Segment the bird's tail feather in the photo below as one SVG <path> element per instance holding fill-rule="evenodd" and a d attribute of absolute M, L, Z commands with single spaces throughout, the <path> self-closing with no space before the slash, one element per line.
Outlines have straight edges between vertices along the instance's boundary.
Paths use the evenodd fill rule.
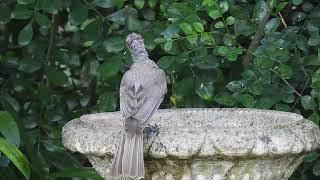
<path fill-rule="evenodd" d="M 122 176 L 134 178 L 143 178 L 144 176 L 144 171 L 143 148 L 143 133 L 139 131 L 133 130 L 130 128 L 128 129 L 123 131 L 121 140 L 114 158 L 112 164 L 110 168 L 110 175 L 114 177 Z"/>

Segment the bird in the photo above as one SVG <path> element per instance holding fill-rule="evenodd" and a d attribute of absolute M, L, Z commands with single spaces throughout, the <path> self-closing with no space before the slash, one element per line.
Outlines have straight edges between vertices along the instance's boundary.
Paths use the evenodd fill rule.
<path fill-rule="evenodd" d="M 143 179 L 145 174 L 143 154 L 144 150 L 143 145 L 143 130 L 148 121 L 159 107 L 163 100 L 167 91 L 167 85 L 165 72 L 160 68 L 157 65 L 154 61 L 150 59 L 146 50 L 142 36 L 136 33 L 132 33 L 127 36 L 126 41 L 127 47 L 132 55 L 133 63 L 129 70 L 124 73 L 120 85 L 120 112 L 124 119 L 124 120 L 121 138 L 111 165 L 109 170 L 111 177 L 127 177 L 137 179 Z"/>

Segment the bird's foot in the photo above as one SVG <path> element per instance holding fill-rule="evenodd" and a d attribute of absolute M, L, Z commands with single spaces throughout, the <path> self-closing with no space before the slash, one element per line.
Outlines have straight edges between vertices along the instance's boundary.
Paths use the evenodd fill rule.
<path fill-rule="evenodd" d="M 158 134 L 159 126 L 155 124 L 156 125 L 151 126 L 150 124 L 147 124 L 143 131 L 143 137 L 144 145 L 145 149 L 149 149 L 154 140 Z"/>

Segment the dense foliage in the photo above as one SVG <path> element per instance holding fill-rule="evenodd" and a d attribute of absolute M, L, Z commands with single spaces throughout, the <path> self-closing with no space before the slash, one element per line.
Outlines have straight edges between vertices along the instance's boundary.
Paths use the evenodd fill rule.
<path fill-rule="evenodd" d="M 61 128 L 67 121 L 87 113 L 118 110 L 118 89 L 122 74 L 127 70 L 132 62 L 129 52 L 125 49 L 125 38 L 128 33 L 135 32 L 142 34 L 151 58 L 157 61 L 158 65 L 166 71 L 169 91 L 161 108 L 200 107 L 237 107 L 271 109 L 300 113 L 319 125 L 320 81 L 320 9 L 318 0 L 188 0 L 182 1 L 162 0 L 3 0 L 0 3 L 0 137 L 0 179 L 55 179 L 63 177 L 78 177 L 84 179 L 101 179 L 90 167 L 86 160 L 65 150 L 61 143 Z M 294 174 L 293 179 L 314 179 L 320 176 L 320 153 L 316 152 L 306 158 L 304 162 Z"/>

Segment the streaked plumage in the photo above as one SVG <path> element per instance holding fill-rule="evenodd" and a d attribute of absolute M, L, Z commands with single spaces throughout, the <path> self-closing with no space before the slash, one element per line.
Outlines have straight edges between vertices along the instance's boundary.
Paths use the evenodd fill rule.
<path fill-rule="evenodd" d="M 167 86 L 165 73 L 151 60 L 146 55 L 146 50 L 142 51 L 137 47 L 143 38 L 139 39 L 139 35 L 134 34 L 134 39 L 132 40 L 128 37 L 130 44 L 128 45 L 131 49 L 139 51 L 132 53 L 136 56 L 133 58 L 135 62 L 122 78 L 120 89 L 120 112 L 125 118 L 124 127 L 121 140 L 111 167 L 110 170 L 110 175 L 115 177 L 122 176 L 137 178 L 144 178 L 143 145 L 143 129 L 145 124 L 159 107 L 167 91 Z"/>

